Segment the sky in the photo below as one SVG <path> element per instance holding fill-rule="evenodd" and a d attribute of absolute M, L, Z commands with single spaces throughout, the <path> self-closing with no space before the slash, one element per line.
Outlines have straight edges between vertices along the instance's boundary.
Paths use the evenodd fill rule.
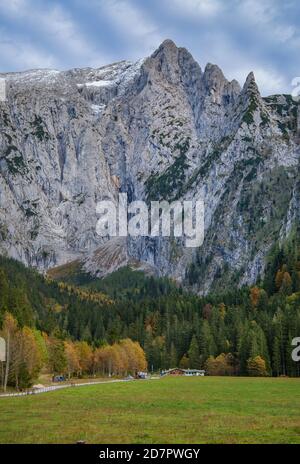
<path fill-rule="evenodd" d="M 134 61 L 153 53 L 164 39 L 172 39 L 177 45 L 188 49 L 203 69 L 208 62 L 216 64 L 221 68 L 228 79 L 237 79 L 242 86 L 249 72 L 253 71 L 262 94 L 292 93 L 292 80 L 300 75 L 300 0 L 93 0 L 65 0 L 60 2 L 51 0 L 0 0 L 0 72 L 17 71 L 36 68 L 67 69 L 77 67 L 98 67 L 124 59 Z"/>

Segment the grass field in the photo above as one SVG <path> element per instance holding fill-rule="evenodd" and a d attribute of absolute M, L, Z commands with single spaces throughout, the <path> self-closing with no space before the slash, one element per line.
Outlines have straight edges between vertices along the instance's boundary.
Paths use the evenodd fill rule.
<path fill-rule="evenodd" d="M 183 377 L 92 386 L 69 389 L 34 396 L 15 398 L 0 398 L 0 443 L 73 443 L 79 440 L 85 440 L 89 443 L 127 443 L 158 444 L 167 443 L 300 443 L 300 379 L 243 378 L 223 377 L 185 378 Z"/>

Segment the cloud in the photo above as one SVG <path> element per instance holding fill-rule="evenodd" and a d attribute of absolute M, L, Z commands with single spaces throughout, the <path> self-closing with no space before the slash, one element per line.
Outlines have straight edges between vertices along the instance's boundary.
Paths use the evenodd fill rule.
<path fill-rule="evenodd" d="M 187 47 L 204 68 L 206 62 L 213 62 L 219 65 L 230 79 L 237 78 L 242 84 L 249 71 L 254 71 L 263 94 L 281 91 L 290 92 L 290 80 L 300 74 L 298 55 L 300 50 L 299 14 L 300 4 L 295 0 L 213 0 L 122 0 L 67 0 L 63 2 L 44 0 L 0 0 L 0 52 L 1 68 L 16 69 L 31 67 L 52 66 L 62 68 L 91 66 L 95 67 L 124 59 L 136 60 L 149 55 L 157 48 L 164 39 L 171 38 L 180 46 Z"/>
<path fill-rule="evenodd" d="M 251 23 L 261 28 L 264 33 L 272 37 L 273 41 L 276 41 L 284 43 L 300 36 L 299 35 L 296 27 L 289 22 L 291 18 L 283 14 L 282 3 L 275 0 L 246 0 L 242 2 L 238 2 L 237 14 L 241 16 L 241 21 L 245 23 Z"/>
<path fill-rule="evenodd" d="M 288 26 L 284 26 L 278 25 L 273 29 L 273 33 L 277 40 L 284 43 L 291 40 L 292 39 L 297 36 L 297 32 L 295 27 L 290 25 Z"/>
<path fill-rule="evenodd" d="M 6 40 L 0 41 L 0 54 L 2 62 L 10 63 L 10 66 L 15 66 L 8 69 L 7 67 L 6 71 L 16 69 L 15 64 L 16 62 L 22 69 L 43 68 L 54 68 L 58 66 L 58 63 L 55 56 L 38 49 L 37 47 L 33 47 L 30 43 L 27 43 L 22 40 L 15 39 L 13 40 Z"/>
<path fill-rule="evenodd" d="M 236 2 L 238 13 L 245 17 L 247 20 L 257 24 L 264 24 L 269 23 L 273 21 L 276 15 L 276 4 L 269 0 L 245 0 L 243 1 L 238 1 Z"/>
<path fill-rule="evenodd" d="M 218 0 L 187 0 L 183 1 L 179 0 L 171 0 L 168 1 L 170 8 L 177 12 L 178 14 L 194 18 L 199 16 L 202 17 L 211 17 L 222 11 L 224 5 Z"/>
<path fill-rule="evenodd" d="M 14 0 L 7 2 L 0 0 L 0 12 L 8 18 L 20 23 L 23 21 L 26 26 L 31 28 L 34 33 L 43 37 L 41 44 L 44 44 L 46 57 L 50 47 L 56 48 L 57 56 L 63 52 L 76 58 L 82 61 L 83 57 L 86 64 L 105 64 L 108 57 L 96 50 L 86 37 L 82 35 L 79 27 L 68 12 L 61 5 L 42 3 L 38 1 L 30 0 Z M 20 40 L 15 39 L 15 44 L 16 54 L 24 65 L 29 61 L 35 65 L 40 67 L 45 60 L 43 57 L 43 52 L 33 43 L 28 43 L 23 46 Z M 47 57 L 46 61 L 60 62 L 59 58 L 54 60 Z M 39 63 L 34 60 L 40 60 Z M 23 53 L 20 52 L 23 48 Z"/>
<path fill-rule="evenodd" d="M 256 82 L 261 93 L 264 96 L 281 93 L 288 85 L 284 76 L 273 69 L 263 67 L 259 64 L 255 64 L 251 66 L 251 70 L 247 67 L 240 68 L 235 70 L 234 74 L 236 79 L 243 85 L 250 70 L 254 72 Z"/>
<path fill-rule="evenodd" d="M 269 70 L 265 68 L 258 68 L 254 69 L 254 73 L 258 86 L 260 90 L 263 95 L 267 93 L 272 94 L 277 94 L 281 92 L 283 88 L 285 88 L 287 84 L 283 76 L 279 74 L 273 70 Z"/>
<path fill-rule="evenodd" d="M 29 5 L 28 4 L 26 0 L 12 0 L 9 2 L 4 1 L 6 0 L 0 0 L 0 7 L 1 11 L 7 14 L 19 14 L 21 10 L 25 8 Z"/>
<path fill-rule="evenodd" d="M 136 4 L 126 0 L 101 0 L 100 2 L 96 2 L 101 8 L 101 17 L 104 13 L 106 19 L 110 22 L 111 26 L 117 29 L 119 35 L 123 36 L 125 42 L 134 42 L 135 49 L 139 49 L 144 53 L 149 53 L 163 41 L 164 37 L 160 32 L 157 26 L 148 16 L 144 10 L 139 8 Z"/>

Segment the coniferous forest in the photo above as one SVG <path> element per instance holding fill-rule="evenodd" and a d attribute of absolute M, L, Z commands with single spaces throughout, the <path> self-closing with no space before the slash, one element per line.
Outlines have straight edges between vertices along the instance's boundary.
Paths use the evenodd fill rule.
<path fill-rule="evenodd" d="M 101 280 L 80 273 L 57 281 L 44 276 L 11 259 L 0 257 L 0 325 L 3 337 L 9 331 L 18 334 L 21 357 L 10 377 L 10 383 L 17 386 L 23 382 L 25 386 L 34 380 L 43 366 L 47 365 L 51 373 L 73 375 L 102 373 L 107 374 L 123 374 L 148 367 L 149 372 L 179 366 L 185 368 L 203 368 L 211 375 L 300 376 L 300 365 L 292 360 L 292 339 L 300 335 L 300 249 L 299 234 L 293 233 L 283 245 L 276 245 L 270 251 L 264 279 L 252 287 L 232 288 L 217 294 L 198 296 L 164 278 L 147 277 L 143 273 L 124 268 Z M 30 359 L 26 362 L 26 350 L 32 354 L 33 346 L 38 347 L 35 363 Z M 128 363 L 131 358 L 136 360 L 130 368 Z"/>

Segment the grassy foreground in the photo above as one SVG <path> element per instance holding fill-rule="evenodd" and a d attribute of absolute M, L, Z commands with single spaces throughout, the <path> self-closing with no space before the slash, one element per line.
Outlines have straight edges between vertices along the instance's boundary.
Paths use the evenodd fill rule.
<path fill-rule="evenodd" d="M 242 378 L 206 377 L 204 378 L 167 378 L 159 380 L 130 382 L 68 389 L 35 396 L 15 398 L 0 398 L 0 443 L 73 443 L 79 440 L 85 440 L 89 443 L 142 443 L 146 444 L 161 443 L 300 443 L 300 379 Z"/>

